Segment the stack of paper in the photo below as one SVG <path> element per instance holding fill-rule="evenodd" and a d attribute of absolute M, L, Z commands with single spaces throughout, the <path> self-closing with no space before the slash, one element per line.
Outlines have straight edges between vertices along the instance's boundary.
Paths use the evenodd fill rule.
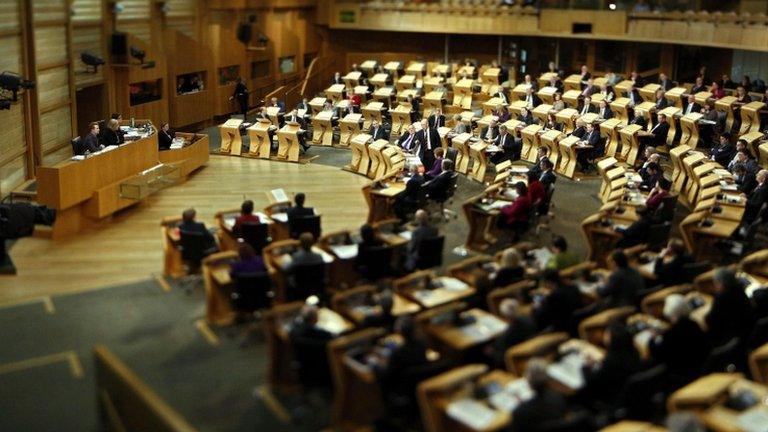
<path fill-rule="evenodd" d="M 582 371 L 584 363 L 581 357 L 577 354 L 569 354 L 561 359 L 559 362 L 551 364 L 547 367 L 547 372 L 550 377 L 558 381 L 571 389 L 581 389 L 584 385 L 584 379 Z"/>
<path fill-rule="evenodd" d="M 486 405 L 473 399 L 467 399 L 455 400 L 449 404 L 446 410 L 447 415 L 457 421 L 466 425 L 475 430 L 484 430 L 488 428 L 496 417 L 497 413 Z"/>

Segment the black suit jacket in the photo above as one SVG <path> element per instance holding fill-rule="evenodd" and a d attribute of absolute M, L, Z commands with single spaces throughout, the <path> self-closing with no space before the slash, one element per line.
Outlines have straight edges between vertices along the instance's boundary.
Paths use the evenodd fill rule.
<path fill-rule="evenodd" d="M 688 114 L 688 109 L 689 105 L 692 105 L 691 109 L 691 113 L 700 113 L 702 108 L 699 104 L 694 102 L 695 103 L 690 104 L 686 102 L 685 102 L 682 115 L 683 114 L 684 115 Z"/>
<path fill-rule="evenodd" d="M 504 150 L 508 150 L 512 148 L 515 143 L 514 137 L 509 133 L 508 133 L 503 136 L 500 133 L 496 138 L 495 143 Z"/>
<path fill-rule="evenodd" d="M 669 103 L 666 98 L 662 97 L 662 98 L 657 100 L 655 106 L 657 111 L 659 111 L 669 106 Z"/>
<path fill-rule="evenodd" d="M 638 245 L 645 241 L 651 226 L 651 222 L 649 218 L 641 218 L 634 222 L 622 232 L 622 237 L 618 242 L 616 247 L 622 248 L 626 248 Z"/>
<path fill-rule="evenodd" d="M 630 375 L 638 371 L 641 367 L 641 362 L 639 354 L 633 346 L 630 346 L 622 350 L 609 349 L 601 364 L 595 369 L 586 366 L 583 371 L 585 382 L 585 387 L 582 394 L 587 395 L 588 399 L 592 400 L 609 401 L 618 395 L 627 379 Z"/>
<path fill-rule="evenodd" d="M 411 240 L 409 244 L 409 254 L 415 259 L 419 258 L 417 256 L 419 248 L 421 244 L 424 240 L 435 238 L 439 235 L 437 228 L 428 225 L 426 226 L 420 226 L 413 230 Z M 439 251 L 435 251 L 435 253 L 442 253 Z"/>
<path fill-rule="evenodd" d="M 385 129 L 381 126 L 378 127 L 378 128 L 374 130 L 372 127 L 369 133 L 373 136 L 372 137 L 374 141 L 380 139 L 387 139 Z"/>
<path fill-rule="evenodd" d="M 490 139 L 494 140 L 498 137 L 499 133 L 499 129 L 498 126 L 492 128 L 491 133 L 492 138 Z M 488 133 L 488 130 L 490 126 L 485 126 L 482 130 L 480 137 L 481 139 L 485 140 Z"/>
<path fill-rule="evenodd" d="M 590 103 L 588 107 L 586 112 L 589 113 L 597 113 L 597 109 Z M 584 104 L 583 101 L 580 105 L 578 110 L 579 114 L 582 114 L 584 109 Z"/>
<path fill-rule="evenodd" d="M 107 128 L 103 134 L 104 146 L 116 146 L 120 144 L 120 139 L 117 133 L 111 129 Z"/>
<path fill-rule="evenodd" d="M 548 171 L 542 173 L 539 180 L 545 187 L 545 189 L 549 189 L 550 186 L 554 184 L 556 180 L 556 176 L 552 170 Z"/>
<path fill-rule="evenodd" d="M 184 222 L 180 223 L 178 227 L 180 231 L 190 232 L 195 233 L 203 234 L 210 245 L 215 245 L 215 240 L 213 236 L 210 231 L 206 228 L 204 223 L 195 221 L 190 222 Z"/>
<path fill-rule="evenodd" d="M 673 84 L 671 80 L 668 79 L 664 81 L 660 81 L 659 83 L 661 87 L 664 91 L 671 90 L 669 89 L 673 88 Z"/>
<path fill-rule="evenodd" d="M 660 123 L 652 129 L 653 137 L 653 142 L 655 146 L 659 146 L 666 145 L 666 141 L 667 137 L 670 127 L 668 122 L 663 122 L 665 123 Z"/>
<path fill-rule="evenodd" d="M 520 115 L 519 118 L 520 121 L 526 125 L 530 125 L 534 123 L 534 118 L 530 111 L 526 116 L 524 116 Z"/>
<path fill-rule="evenodd" d="M 294 205 L 287 210 L 287 215 L 289 220 L 295 218 L 314 215 L 314 209 L 311 207 L 300 207 Z"/>
<path fill-rule="evenodd" d="M 750 223 L 755 220 L 760 210 L 768 200 L 768 181 L 760 185 L 757 186 L 748 197 L 743 218 L 743 221 Z"/>
<path fill-rule="evenodd" d="M 748 195 L 754 190 L 757 185 L 756 177 L 754 173 L 747 172 L 744 176 L 736 180 L 736 184 L 738 185 L 738 189 L 742 192 Z"/>
<path fill-rule="evenodd" d="M 628 267 L 615 270 L 609 277 L 604 286 L 598 289 L 598 294 L 602 297 L 608 300 L 608 306 L 613 307 L 628 306 L 634 304 L 637 293 L 644 288 L 645 283 L 641 275 L 633 267 Z"/>
<path fill-rule="evenodd" d="M 99 141 L 97 136 L 89 132 L 83 140 L 82 148 L 82 152 L 88 151 L 92 153 L 99 151 L 100 149 Z"/>
<path fill-rule="evenodd" d="M 732 159 L 735 152 L 734 146 L 729 143 L 724 144 L 726 145 L 718 145 L 710 150 L 710 155 L 714 158 L 715 162 L 719 163 L 721 166 L 726 167 L 731 159 Z"/>
<path fill-rule="evenodd" d="M 416 148 L 419 142 L 419 133 L 414 133 L 412 138 L 407 148 L 403 147 L 409 136 L 409 132 L 404 132 L 400 137 L 397 142 L 399 147 L 403 148 L 406 150 L 411 150 Z"/>
<path fill-rule="evenodd" d="M 691 262 L 691 258 L 687 253 L 683 253 L 676 256 L 670 261 L 665 263 L 662 258 L 657 258 L 654 263 L 654 273 L 657 277 L 658 282 L 665 286 L 671 286 L 684 283 L 686 278 L 686 274 L 684 270 L 685 265 Z"/>
<path fill-rule="evenodd" d="M 572 313 L 583 306 L 581 295 L 579 291 L 575 286 L 562 284 L 557 287 L 547 296 L 543 300 L 539 306 L 534 309 L 534 317 L 538 327 L 542 329 L 550 326 L 554 327 L 554 331 L 562 331 L 571 332 L 575 330 L 575 325 Z"/>
<path fill-rule="evenodd" d="M 426 130 L 421 130 L 416 134 L 421 144 L 420 154 L 424 154 L 428 149 L 431 153 L 435 148 L 441 147 L 441 143 L 439 134 L 437 129 L 430 127 Z M 431 148 L 427 149 L 427 143 L 431 144 Z M 429 141 L 427 138 L 427 133 L 429 136 Z"/>
<path fill-rule="evenodd" d="M 702 365 L 709 351 L 710 345 L 706 336 L 699 326 L 689 318 L 684 317 L 671 325 L 660 338 L 651 341 L 649 346 L 651 354 L 656 361 L 666 364 L 670 371 L 675 374 L 686 377 L 698 376 Z"/>
<path fill-rule="evenodd" d="M 162 130 L 158 131 L 158 144 L 160 150 L 169 150 L 172 143 L 173 138 L 173 134 L 172 132 L 169 134 Z"/>
<path fill-rule="evenodd" d="M 692 87 L 691 94 L 696 94 L 696 93 L 708 91 L 707 86 L 705 85 L 699 86 L 695 86 L 695 85 Z"/>
<path fill-rule="evenodd" d="M 613 113 L 610 107 L 606 107 L 604 112 L 602 114 L 599 109 L 597 113 L 600 114 L 603 119 L 607 120 L 613 118 Z"/>
<path fill-rule="evenodd" d="M 743 289 L 734 291 L 727 291 L 717 294 L 714 299 L 709 313 L 705 319 L 707 326 L 707 332 L 712 342 L 716 345 L 720 345 L 726 342 L 733 337 L 746 337 L 754 323 L 754 312 L 749 299 Z"/>
<path fill-rule="evenodd" d="M 531 399 L 519 405 L 513 412 L 512 432 L 536 432 L 548 430 L 546 425 L 563 420 L 567 414 L 568 408 L 565 398 L 561 395 L 553 390 L 547 388 L 539 392 Z"/>
<path fill-rule="evenodd" d="M 437 115 L 433 114 L 428 117 L 428 124 L 430 128 L 436 128 L 445 126 L 445 116 L 441 114 L 436 116 Z"/>

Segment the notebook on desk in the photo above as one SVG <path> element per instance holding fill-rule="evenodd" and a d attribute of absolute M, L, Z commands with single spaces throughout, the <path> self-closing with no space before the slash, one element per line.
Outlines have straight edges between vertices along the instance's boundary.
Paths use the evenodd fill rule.
<path fill-rule="evenodd" d="M 447 415 L 453 419 L 461 423 L 466 425 L 475 430 L 484 430 L 488 428 L 496 417 L 497 413 L 485 404 L 473 399 L 466 398 L 454 401 L 449 404 L 446 410 Z"/>

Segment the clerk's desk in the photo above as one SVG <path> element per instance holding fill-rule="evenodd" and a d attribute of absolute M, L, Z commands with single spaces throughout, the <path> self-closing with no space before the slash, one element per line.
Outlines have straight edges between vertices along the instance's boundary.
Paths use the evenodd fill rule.
<path fill-rule="evenodd" d="M 180 173 L 180 177 L 184 179 L 208 162 L 210 154 L 209 143 L 209 139 L 208 135 L 180 132 L 176 132 L 175 135 L 176 140 L 182 139 L 184 143 L 180 149 L 173 146 L 170 150 L 159 151 L 159 161 L 164 164 L 179 166 Z"/>
<path fill-rule="evenodd" d="M 177 181 L 181 176 L 180 166 L 189 171 L 194 165 L 196 159 L 199 163 L 208 158 L 198 156 L 185 158 L 197 153 L 207 140 L 197 140 L 195 148 L 172 150 L 182 152 L 162 156 L 168 160 L 180 159 L 169 164 L 159 167 L 161 158 L 158 146 L 156 131 L 148 120 L 138 120 L 138 124 L 150 127 L 151 131 L 140 138 L 106 151 L 102 150 L 81 161 L 68 160 L 49 167 L 39 167 L 37 174 L 37 201 L 56 210 L 57 215 L 52 234 L 53 239 L 76 233 L 99 220 L 107 217 L 119 210 L 137 203 L 149 192 L 147 182 L 149 178 L 140 174 L 157 166 L 157 172 L 173 169 L 174 173 L 168 172 L 167 177 L 153 179 L 163 181 Z M 121 195 L 121 184 L 137 186 L 137 195 L 132 194 L 130 198 Z M 189 163 L 181 162 L 189 159 Z"/>

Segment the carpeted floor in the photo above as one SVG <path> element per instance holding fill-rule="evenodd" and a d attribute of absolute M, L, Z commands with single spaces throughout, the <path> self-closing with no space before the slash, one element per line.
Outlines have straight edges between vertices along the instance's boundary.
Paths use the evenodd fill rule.
<path fill-rule="evenodd" d="M 162 397 L 198 428 L 205 431 L 242 431 L 319 430 L 327 421 L 329 398 L 310 409 L 283 395 L 279 398 L 293 416 L 293 424 L 284 424 L 253 391 L 265 383 L 267 350 L 263 340 L 242 345 L 241 328 L 216 329 L 219 345 L 210 344 L 196 328 L 195 322 L 204 316 L 203 290 L 200 286 L 190 296 L 177 286 L 166 293 L 153 278 L 142 283 L 52 298 L 53 311 L 47 311 L 41 302 L 0 308 L 0 414 L 0 430 L 16 431 L 33 430 L 94 430 L 98 429 L 91 349 L 95 344 L 104 344 L 114 352 Z M 554 218 L 551 224 L 551 232 L 564 235 L 578 255 L 585 252 L 579 221 L 599 208 L 596 193 L 599 187 L 599 179 L 576 181 L 559 178 L 556 184 Z M 446 240 L 443 265 L 447 266 L 463 258 L 451 251 L 464 243 L 468 229 L 459 205 L 467 198 L 480 192 L 484 186 L 461 176 L 458 190 L 450 207 L 459 216 L 440 226 Z M 349 161 L 349 150 L 314 146 L 308 154 L 319 156 L 311 162 L 340 168 Z M 81 377 L 74 376 L 67 359 L 78 359 L 84 369 Z M 219 148 L 218 130 L 211 128 L 205 131 L 211 138 L 211 149 Z M 548 232 L 539 237 L 531 234 L 528 239 L 547 245 L 550 240 Z M 490 254 L 506 245 L 498 245 Z"/>

